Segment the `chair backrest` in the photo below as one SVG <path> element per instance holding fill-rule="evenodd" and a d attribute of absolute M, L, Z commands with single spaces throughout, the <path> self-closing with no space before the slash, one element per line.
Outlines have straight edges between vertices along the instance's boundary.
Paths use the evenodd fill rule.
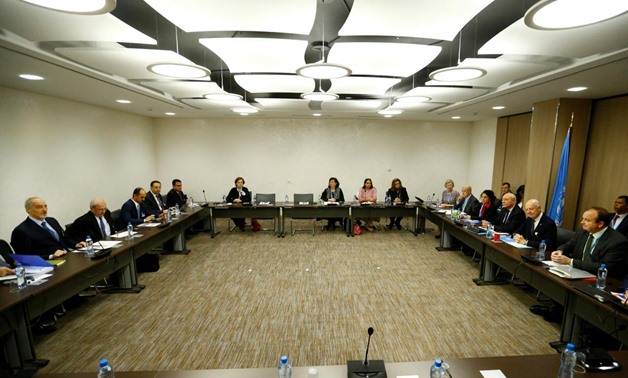
<path fill-rule="evenodd" d="M 258 193 L 256 196 L 257 203 L 259 204 L 263 202 L 268 202 L 272 205 L 274 205 L 276 200 L 276 196 L 273 192 L 273 194 L 262 193 Z"/>
<path fill-rule="evenodd" d="M 314 195 L 311 193 L 307 194 L 294 194 L 293 199 L 295 205 L 303 204 L 307 202 L 308 205 L 312 205 L 314 201 Z"/>
<path fill-rule="evenodd" d="M 568 241 L 574 236 L 575 232 L 558 226 L 557 231 L 557 247 L 560 246 Z"/>
<path fill-rule="evenodd" d="M 126 229 L 126 225 L 121 225 L 120 222 L 120 217 L 121 209 L 116 209 L 118 210 L 111 211 L 111 216 L 114 226 L 119 229 L 124 230 Z"/>
<path fill-rule="evenodd" d="M 5 241 L 4 239 L 0 239 L 0 252 L 3 254 L 13 254 L 15 253 L 12 247 L 9 242 Z"/>

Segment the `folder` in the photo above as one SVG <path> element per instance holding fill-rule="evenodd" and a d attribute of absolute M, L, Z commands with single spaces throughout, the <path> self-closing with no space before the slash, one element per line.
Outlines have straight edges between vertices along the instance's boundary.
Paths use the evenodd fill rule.
<path fill-rule="evenodd" d="M 49 267 L 54 266 L 39 256 L 40 255 L 21 255 L 15 254 L 10 256 L 16 261 L 20 263 L 24 266 Z"/>

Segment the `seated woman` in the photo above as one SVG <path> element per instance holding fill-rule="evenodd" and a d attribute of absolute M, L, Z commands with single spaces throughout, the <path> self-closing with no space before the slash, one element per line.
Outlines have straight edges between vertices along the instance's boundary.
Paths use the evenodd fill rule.
<path fill-rule="evenodd" d="M 334 177 L 330 177 L 328 187 L 323 191 L 321 195 L 321 199 L 326 202 L 335 202 L 340 203 L 344 202 L 344 196 L 338 180 Z M 341 222 L 343 218 L 328 218 L 328 223 L 326 227 L 327 230 L 331 229 L 335 230 L 336 226 L 336 222 Z"/>
<path fill-rule="evenodd" d="M 248 189 L 244 186 L 245 182 L 242 177 L 237 177 L 234 182 L 235 183 L 235 187 L 231 189 L 226 198 L 227 203 L 240 204 L 247 203 L 251 203 L 251 195 Z M 246 224 L 244 218 L 233 218 L 232 220 L 237 227 L 243 232 Z"/>
<path fill-rule="evenodd" d="M 467 219 L 480 220 L 485 220 L 489 222 L 493 222 L 498 216 L 498 207 L 496 203 L 496 196 L 492 190 L 486 190 L 481 193 L 480 200 L 481 206 L 478 214 L 473 214 L 465 216 Z"/>
<path fill-rule="evenodd" d="M 441 208 L 451 208 L 455 205 L 456 201 L 460 194 L 457 190 L 454 190 L 454 183 L 452 179 L 447 179 L 444 184 L 445 189 L 442 193 L 441 202 Z M 437 226 L 437 230 L 435 236 L 437 239 L 441 237 L 441 232 L 440 227 Z"/>
<path fill-rule="evenodd" d="M 366 178 L 364 181 L 363 187 L 360 188 L 358 194 L 358 200 L 361 204 L 366 202 L 377 203 L 377 189 L 373 187 L 371 178 Z M 365 221 L 365 228 L 369 231 L 374 231 L 374 228 L 372 226 L 372 222 L 377 218 L 366 218 Z"/>
<path fill-rule="evenodd" d="M 386 196 L 390 197 L 392 204 L 401 203 L 406 203 L 410 200 L 406 188 L 402 184 L 400 178 L 394 178 L 391 184 L 391 188 L 387 190 Z M 401 225 L 400 223 L 403 217 L 390 217 L 390 223 L 387 228 L 391 229 L 395 225 L 399 231 L 401 229 Z"/>

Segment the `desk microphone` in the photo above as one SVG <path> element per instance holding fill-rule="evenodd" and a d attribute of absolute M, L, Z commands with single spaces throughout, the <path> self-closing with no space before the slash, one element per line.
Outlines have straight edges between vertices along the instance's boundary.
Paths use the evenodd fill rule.
<path fill-rule="evenodd" d="M 374 331 L 372 327 L 368 327 L 368 338 L 364 361 L 352 360 L 347 361 L 347 366 L 348 378 L 386 378 L 387 376 L 384 361 L 382 360 L 376 360 L 368 361 L 368 354 L 370 346 L 370 339 Z"/>
<path fill-rule="evenodd" d="M 204 198 L 206 205 L 208 203 L 206 197 L 205 190 L 204 189 L 202 190 Z"/>
<path fill-rule="evenodd" d="M 370 340 L 374 330 L 372 327 L 369 327 L 368 330 L 368 337 L 367 344 L 364 361 L 363 362 L 364 366 L 368 366 L 369 365 L 368 360 L 368 355 L 370 344 Z"/>

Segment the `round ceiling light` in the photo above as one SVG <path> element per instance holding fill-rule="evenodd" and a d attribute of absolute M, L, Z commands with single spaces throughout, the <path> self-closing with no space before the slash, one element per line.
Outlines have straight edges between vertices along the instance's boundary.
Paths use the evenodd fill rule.
<path fill-rule="evenodd" d="M 466 67 L 452 67 L 438 70 L 433 72 L 429 75 L 430 79 L 437 81 L 453 82 L 456 81 L 463 81 L 475 79 L 486 75 L 486 71 L 478 68 Z"/>
<path fill-rule="evenodd" d="M 241 115 L 246 114 L 251 114 L 259 112 L 259 110 L 253 107 L 235 107 L 237 108 L 232 108 L 231 111 L 236 113 L 240 113 Z"/>
<path fill-rule="evenodd" d="M 318 79 L 333 79 L 345 77 L 350 75 L 352 71 L 348 68 L 341 65 L 322 62 L 317 62 L 319 63 L 314 63 L 305 65 L 297 69 L 296 72 L 299 75 L 307 78 Z"/>
<path fill-rule="evenodd" d="M 386 116 L 401 115 L 404 111 L 400 109 L 392 109 L 388 108 L 386 109 L 385 109 L 378 111 L 378 114 Z"/>
<path fill-rule="evenodd" d="M 243 97 L 241 95 L 225 92 L 221 92 L 219 93 L 210 93 L 203 95 L 203 97 L 209 100 L 216 101 L 235 101 L 242 100 Z"/>
<path fill-rule="evenodd" d="M 183 64 L 173 63 L 157 63 L 147 67 L 148 70 L 158 75 L 176 78 L 184 78 L 189 79 L 198 78 L 202 78 L 210 75 L 210 71 L 205 68 L 200 66 Z"/>
<path fill-rule="evenodd" d="M 628 2 L 615 0 L 546 0 L 536 4 L 529 9 L 524 18 L 524 23 L 531 28 L 541 30 L 555 30 L 575 28 L 592 24 L 607 20 L 622 14 L 628 11 Z"/>
<path fill-rule="evenodd" d="M 426 96 L 415 96 L 409 95 L 411 96 L 400 96 L 395 98 L 395 101 L 403 103 L 419 103 L 428 102 L 432 99 L 431 98 Z"/>
<path fill-rule="evenodd" d="M 325 92 L 311 92 L 309 93 L 303 94 L 302 93 L 301 98 L 311 101 L 322 101 L 320 102 L 337 100 L 339 97 L 337 94 Z"/>
<path fill-rule="evenodd" d="M 116 0 L 57 0 L 53 1 L 47 0 L 22 0 L 22 1 L 45 8 L 57 11 L 69 13 L 89 15 L 105 14 L 114 10 L 116 6 Z"/>

